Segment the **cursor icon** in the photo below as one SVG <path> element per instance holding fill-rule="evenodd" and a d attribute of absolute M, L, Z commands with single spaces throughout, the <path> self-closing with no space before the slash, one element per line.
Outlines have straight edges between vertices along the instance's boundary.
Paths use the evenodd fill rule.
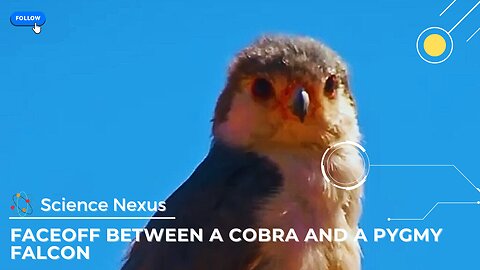
<path fill-rule="evenodd" d="M 41 30 L 41 27 L 39 26 L 35 23 L 33 28 L 32 28 L 35 34 L 40 34 Z"/>

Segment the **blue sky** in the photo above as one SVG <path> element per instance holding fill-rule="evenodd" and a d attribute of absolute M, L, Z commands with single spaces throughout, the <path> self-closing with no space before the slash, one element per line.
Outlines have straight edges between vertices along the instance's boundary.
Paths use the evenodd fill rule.
<path fill-rule="evenodd" d="M 438 16 L 451 1 L 259 1 L 247 0 L 229 4 L 224 1 L 163 1 L 135 3 L 131 1 L 1 1 L 0 9 L 0 58 L 3 64 L 0 69 L 0 195 L 3 199 L 0 238 L 0 264 L 7 269 L 117 269 L 127 244 L 98 241 L 91 245 L 92 257 L 90 261 L 23 262 L 9 260 L 9 227 L 111 227 L 142 226 L 144 221 L 79 221 L 51 222 L 8 221 L 11 194 L 23 190 L 29 194 L 34 205 L 42 197 L 77 200 L 110 200 L 114 197 L 126 197 L 133 200 L 163 200 L 187 177 L 208 151 L 210 139 L 210 121 L 216 98 L 225 83 L 226 67 L 235 53 L 262 33 L 284 33 L 308 35 L 323 41 L 339 52 L 350 65 L 353 90 L 358 101 L 363 142 L 373 164 L 454 164 L 474 183 L 480 186 L 480 174 L 478 170 L 479 99 L 480 35 L 466 43 L 467 38 L 480 26 L 480 9 L 475 10 L 452 32 L 455 48 L 451 58 L 441 65 L 430 65 L 419 59 L 414 44 L 419 33 L 430 25 L 451 28 L 477 1 L 459 0 L 442 17 Z M 365 209 L 361 224 L 366 229 L 377 227 L 443 227 L 444 231 L 440 243 L 363 243 L 364 269 L 434 269 L 471 268 L 476 264 L 477 244 L 480 239 L 480 207 L 473 205 L 447 205 L 436 208 L 424 222 L 386 222 L 387 217 L 422 217 L 437 201 L 478 201 L 480 194 L 453 168 L 376 168 L 371 169 L 366 186 Z M 39 36 L 27 28 L 13 27 L 9 21 L 10 13 L 23 10 L 43 11 L 48 19 Z"/>

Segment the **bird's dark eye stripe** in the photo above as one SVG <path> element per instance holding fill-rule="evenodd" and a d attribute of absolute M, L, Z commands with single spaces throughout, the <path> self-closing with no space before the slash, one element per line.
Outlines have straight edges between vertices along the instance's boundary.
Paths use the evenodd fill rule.
<path fill-rule="evenodd" d="M 257 98 L 265 100 L 270 98 L 274 96 L 274 90 L 272 85 L 267 79 L 261 78 L 256 78 L 251 87 L 252 94 Z"/>

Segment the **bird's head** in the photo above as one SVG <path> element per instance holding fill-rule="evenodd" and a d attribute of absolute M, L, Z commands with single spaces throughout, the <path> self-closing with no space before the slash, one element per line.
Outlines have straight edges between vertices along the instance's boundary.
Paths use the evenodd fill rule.
<path fill-rule="evenodd" d="M 266 36 L 258 40 L 238 54 L 231 65 L 227 83 L 217 102 L 213 123 L 213 131 L 214 139 L 236 146 L 250 148 L 268 147 L 307 148 L 323 150 L 334 142 L 347 140 L 358 141 L 360 136 L 358 127 L 355 103 L 349 87 L 346 66 L 336 53 L 321 43 L 310 38 L 304 37 Z"/>

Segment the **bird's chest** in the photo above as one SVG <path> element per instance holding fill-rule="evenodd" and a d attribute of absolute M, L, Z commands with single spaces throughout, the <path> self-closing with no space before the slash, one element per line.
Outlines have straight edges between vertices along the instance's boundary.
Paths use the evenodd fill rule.
<path fill-rule="evenodd" d="M 321 170 L 320 163 L 320 159 L 303 157 L 277 156 L 271 157 L 277 165 L 283 179 L 283 184 L 281 190 L 267 201 L 264 213 L 264 222 L 268 224 L 282 227 L 295 228 L 300 233 L 306 232 L 309 228 L 330 226 L 336 224 L 335 218 L 332 214 L 338 210 L 341 205 L 338 196 L 331 197 L 332 192 L 338 192 L 332 189 L 325 182 Z"/>
<path fill-rule="evenodd" d="M 321 228 L 325 230 L 329 229 L 342 228 L 351 232 L 355 229 L 348 225 L 345 215 L 345 205 L 348 205 L 349 194 L 345 191 L 336 189 L 325 182 L 321 171 L 320 158 L 279 156 L 270 157 L 277 165 L 283 177 L 283 187 L 278 193 L 269 199 L 259 213 L 260 226 L 270 228 L 280 228 L 286 231 L 293 228 L 299 238 L 299 242 L 277 243 L 266 243 L 262 248 L 265 257 L 269 258 L 268 266 L 262 269 L 268 270 L 272 269 L 281 270 L 322 270 L 326 269 L 349 270 L 355 270 L 359 260 L 359 255 L 354 253 L 352 259 L 343 259 L 343 261 L 332 261 L 332 257 L 347 257 L 341 253 L 349 250 L 358 251 L 357 245 L 351 238 L 343 243 L 321 242 L 310 242 L 306 243 L 303 241 L 309 229 L 317 231 Z"/>

